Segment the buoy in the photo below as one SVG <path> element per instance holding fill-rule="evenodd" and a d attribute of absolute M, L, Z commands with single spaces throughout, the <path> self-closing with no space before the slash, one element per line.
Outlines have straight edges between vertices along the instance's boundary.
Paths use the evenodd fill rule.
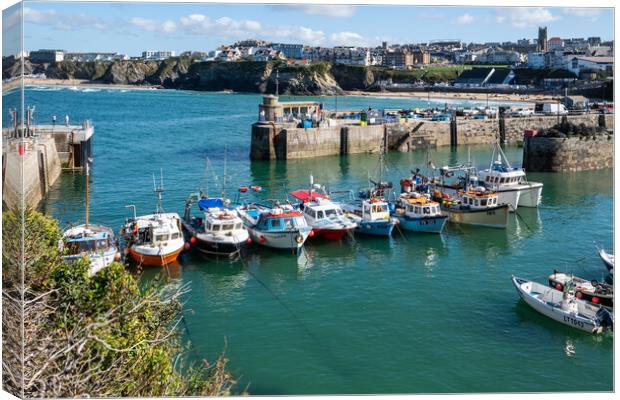
<path fill-rule="evenodd" d="M 240 191 L 238 192 L 244 193 L 248 191 L 248 187 L 246 186 L 240 186 L 238 190 Z"/>
<path fill-rule="evenodd" d="M 310 237 L 314 237 L 314 231 L 312 230 L 310 231 L 308 236 Z"/>
<path fill-rule="evenodd" d="M 186 242 L 184 245 L 184 249 L 187 250 L 189 250 L 191 246 L 190 243 Z"/>
<path fill-rule="evenodd" d="M 580 299 L 581 299 L 583 295 L 582 294 L 581 292 L 577 292 L 576 295 L 577 298 Z"/>
<path fill-rule="evenodd" d="M 246 241 L 247 245 L 251 245 L 252 243 L 252 239 L 250 238 L 249 237 Z"/>
<path fill-rule="evenodd" d="M 563 289 L 562 285 L 559 283 L 555 285 L 555 288 L 560 291 Z"/>
<path fill-rule="evenodd" d="M 449 195 L 445 193 L 442 197 L 445 199 L 449 199 L 451 197 Z"/>
<path fill-rule="evenodd" d="M 262 187 L 257 185 L 253 185 L 255 186 L 251 186 L 251 189 L 254 191 L 261 191 L 262 189 Z"/>
<path fill-rule="evenodd" d="M 304 240 L 303 236 L 301 235 L 297 235 L 295 239 L 298 244 L 301 244 Z"/>
<path fill-rule="evenodd" d="M 594 297 L 593 296 L 592 301 L 594 304 L 598 304 L 600 300 L 599 299 L 598 297 Z"/>
<path fill-rule="evenodd" d="M 121 260 L 121 256 L 120 252 L 116 252 L 114 255 L 114 261 L 119 261 Z"/>
<path fill-rule="evenodd" d="M 264 236 L 260 236 L 259 240 L 261 244 L 262 243 L 265 243 L 266 239 Z"/>
<path fill-rule="evenodd" d="M 197 243 L 197 240 L 195 236 L 192 236 L 190 240 L 190 243 L 193 245 Z"/>

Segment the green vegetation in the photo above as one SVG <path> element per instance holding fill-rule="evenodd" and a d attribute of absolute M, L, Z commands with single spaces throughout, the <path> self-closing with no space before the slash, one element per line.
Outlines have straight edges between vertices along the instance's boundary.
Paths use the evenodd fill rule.
<path fill-rule="evenodd" d="M 119 263 L 114 263 L 91 277 L 87 260 L 81 260 L 70 265 L 64 262 L 57 247 L 62 236 L 56 221 L 38 212 L 28 210 L 23 217 L 18 211 L 3 212 L 3 294 L 3 378 L 4 389 L 20 397 L 37 397 L 198 396 L 228 395 L 235 381 L 226 367 L 227 360 L 222 356 L 210 365 L 205 361 L 199 365 L 187 365 L 187 349 L 183 348 L 177 327 L 183 323 L 181 299 L 188 289 L 162 276 L 152 282 L 141 283 Z"/>

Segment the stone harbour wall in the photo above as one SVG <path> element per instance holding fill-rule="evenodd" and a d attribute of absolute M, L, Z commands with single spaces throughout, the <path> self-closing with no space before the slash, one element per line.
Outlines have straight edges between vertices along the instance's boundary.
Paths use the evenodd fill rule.
<path fill-rule="evenodd" d="M 524 138 L 523 166 L 527 171 L 538 172 L 580 171 L 613 168 L 614 164 L 614 146 L 613 135 L 600 134 L 592 138 L 575 137 L 569 138 L 554 138 L 540 137 Z"/>
<path fill-rule="evenodd" d="M 448 121 L 408 120 L 402 123 L 380 125 L 360 126 L 351 125 L 331 127 L 307 128 L 299 128 L 270 123 L 257 123 L 253 125 L 251 137 L 251 158 L 257 160 L 307 158 L 319 156 L 353 154 L 380 151 L 384 140 L 388 150 L 395 150 L 404 152 L 452 145 L 455 140 L 457 145 L 491 144 L 499 140 L 513 144 L 522 139 L 524 130 L 531 129 L 550 128 L 558 122 L 557 116 L 534 116 L 536 117 L 493 119 L 484 120 L 457 118 L 456 122 Z M 598 125 L 602 124 L 613 131 L 613 114 L 586 114 L 566 117 L 574 124 Z"/>

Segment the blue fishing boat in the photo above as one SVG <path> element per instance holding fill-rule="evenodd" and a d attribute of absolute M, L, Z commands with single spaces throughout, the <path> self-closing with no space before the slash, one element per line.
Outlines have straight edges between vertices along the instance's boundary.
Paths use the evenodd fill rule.
<path fill-rule="evenodd" d="M 355 233 L 378 236 L 390 236 L 395 226 L 399 222 L 394 218 L 390 218 L 389 202 L 376 198 L 371 198 L 362 201 L 356 204 L 342 204 L 342 208 L 357 225 L 355 229 Z"/>
<path fill-rule="evenodd" d="M 447 220 L 448 216 L 442 213 L 439 203 L 432 201 L 426 196 L 416 192 L 410 193 L 402 193 L 399 198 L 396 204 L 396 210 L 393 215 L 398 219 L 401 228 L 409 231 L 431 233 L 441 233 Z"/>

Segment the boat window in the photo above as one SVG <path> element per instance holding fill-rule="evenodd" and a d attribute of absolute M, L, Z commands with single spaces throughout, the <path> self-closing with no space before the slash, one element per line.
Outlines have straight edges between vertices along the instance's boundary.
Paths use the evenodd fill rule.
<path fill-rule="evenodd" d="M 326 217 L 325 216 L 323 212 L 324 211 L 317 211 L 317 217 L 318 219 L 322 219 Z"/>
<path fill-rule="evenodd" d="M 479 202 L 477 198 L 474 203 L 475 206 L 479 206 Z"/>
<path fill-rule="evenodd" d="M 177 232 L 176 232 L 171 235 L 171 239 L 177 239 L 179 237 L 179 233 Z"/>
<path fill-rule="evenodd" d="M 241 229 L 242 225 L 241 223 L 236 223 L 235 226 L 235 228 L 233 229 L 237 230 Z"/>
<path fill-rule="evenodd" d="M 338 208 L 339 209 L 336 209 L 337 214 L 341 216 L 343 215 L 343 213 L 342 209 Z"/>
<path fill-rule="evenodd" d="M 505 178 L 501 178 L 500 181 L 500 183 L 505 183 Z"/>
<path fill-rule="evenodd" d="M 480 200 L 481 206 L 486 206 L 487 204 L 487 199 L 482 199 Z"/>
<path fill-rule="evenodd" d="M 271 227 L 275 228 L 279 228 L 281 226 L 280 222 L 281 221 L 277 219 L 273 219 L 271 222 Z"/>
<path fill-rule="evenodd" d="M 205 225 L 205 230 L 207 231 L 212 230 L 212 226 L 211 222 L 206 222 Z"/>
<path fill-rule="evenodd" d="M 331 218 L 331 217 L 335 217 L 337 216 L 337 212 L 336 209 L 326 209 L 325 211 L 326 217 Z"/>
<path fill-rule="evenodd" d="M 155 237 L 155 241 L 159 242 L 168 240 L 169 235 L 165 234 L 160 234 L 162 235 L 156 235 Z"/>
<path fill-rule="evenodd" d="M 289 218 L 288 218 L 284 220 L 284 225 L 286 229 L 292 229 L 293 227 L 293 220 Z"/>
<path fill-rule="evenodd" d="M 430 210 L 429 207 L 423 207 L 423 213 L 426 214 L 430 214 Z"/>
<path fill-rule="evenodd" d="M 488 182 L 490 181 L 490 176 L 487 175 L 485 178 L 485 181 Z"/>
<path fill-rule="evenodd" d="M 213 229 L 211 230 L 215 231 L 219 231 L 220 229 L 220 225 L 218 224 L 213 224 Z"/>
<path fill-rule="evenodd" d="M 419 214 L 420 213 L 420 209 L 417 205 L 415 208 L 415 213 Z"/>
<path fill-rule="evenodd" d="M 222 230 L 224 230 L 228 231 L 233 229 L 233 224 L 226 224 L 222 226 Z"/>

